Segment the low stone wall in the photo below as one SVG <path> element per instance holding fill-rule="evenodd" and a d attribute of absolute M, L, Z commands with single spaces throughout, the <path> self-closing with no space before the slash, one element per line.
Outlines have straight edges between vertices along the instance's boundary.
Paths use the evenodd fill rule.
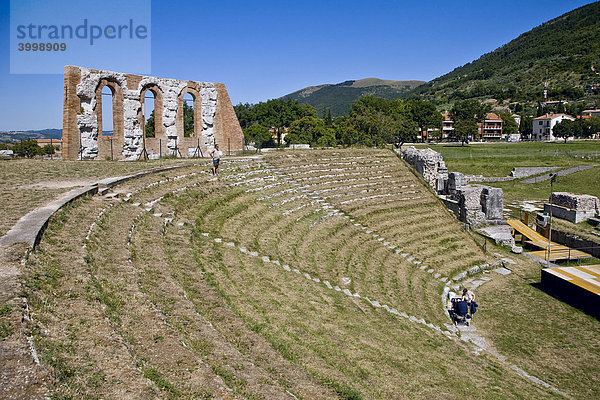
<path fill-rule="evenodd" d="M 596 211 L 582 211 L 574 210 L 557 205 L 545 203 L 544 206 L 544 212 L 549 214 L 551 210 L 553 216 L 559 218 L 575 223 L 583 222 L 587 220 L 596 216 Z"/>
<path fill-rule="evenodd" d="M 467 175 L 465 176 L 468 182 L 501 182 L 514 180 L 515 178 L 510 176 L 508 177 L 485 177 L 481 175 Z"/>
<path fill-rule="evenodd" d="M 566 192 L 554 192 L 552 195 L 550 200 L 552 204 L 560 206 L 578 211 L 593 211 L 597 213 L 600 212 L 600 202 L 598 198 L 594 196 L 588 195 L 578 195 Z"/>
<path fill-rule="evenodd" d="M 536 175 L 555 170 L 561 167 L 514 167 L 511 173 L 511 177 L 516 179 L 525 178 L 534 175 Z"/>
<path fill-rule="evenodd" d="M 456 216 L 461 221 L 466 222 L 473 227 L 478 227 L 487 223 L 497 223 L 503 220 L 503 193 L 501 189 L 480 185 L 467 185 L 467 176 L 458 172 L 448 172 L 442 157 L 440 154 L 431 149 L 417 149 L 410 147 L 400 153 L 405 161 L 412 165 L 424 178 L 440 197 L 446 205 Z"/>

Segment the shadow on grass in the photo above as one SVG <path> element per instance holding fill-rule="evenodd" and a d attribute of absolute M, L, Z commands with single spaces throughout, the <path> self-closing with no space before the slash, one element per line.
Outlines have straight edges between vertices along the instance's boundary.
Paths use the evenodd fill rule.
<path fill-rule="evenodd" d="M 588 291 L 559 287 L 549 284 L 545 284 L 541 282 L 537 282 L 529 284 L 530 285 L 556 299 L 571 306 L 600 321 L 600 303 L 599 296 Z"/>

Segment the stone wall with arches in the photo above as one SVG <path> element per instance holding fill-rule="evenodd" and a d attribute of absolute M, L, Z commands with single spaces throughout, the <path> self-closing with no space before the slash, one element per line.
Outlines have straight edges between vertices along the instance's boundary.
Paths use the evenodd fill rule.
<path fill-rule="evenodd" d="M 178 157 L 206 156 L 215 143 L 219 143 L 222 151 L 237 152 L 243 150 L 243 134 L 224 84 L 218 83 L 189 81 L 136 75 L 66 65 L 64 78 L 63 133 L 63 158 L 73 160 L 84 159 L 107 160 L 134 160 L 143 157 L 156 158 L 167 155 L 174 155 Z M 144 107 L 149 94 L 154 97 L 154 137 L 147 137 L 144 128 L 145 122 Z M 183 98 L 188 92 L 193 99 L 193 132 L 184 134 Z M 113 119 L 113 133 L 108 135 L 103 129 L 102 101 L 112 101 Z M 102 91 L 106 86 L 110 89 L 112 100 L 107 96 L 103 99 Z"/>

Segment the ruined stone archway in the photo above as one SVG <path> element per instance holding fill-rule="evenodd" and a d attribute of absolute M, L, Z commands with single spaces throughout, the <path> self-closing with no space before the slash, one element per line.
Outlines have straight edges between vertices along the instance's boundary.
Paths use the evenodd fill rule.
<path fill-rule="evenodd" d="M 184 157 L 206 155 L 216 141 L 223 144 L 225 150 L 235 152 L 243 150 L 243 134 L 224 84 L 218 83 L 187 81 L 129 74 L 71 66 L 65 66 L 65 75 L 63 118 L 63 159 L 110 159 L 110 144 L 112 143 L 114 159 L 136 160 L 144 154 L 144 146 L 150 158 L 156 158 L 166 154 L 176 154 Z M 101 91 L 103 86 L 109 86 L 113 94 L 114 133 L 112 138 L 103 137 L 101 123 Z M 149 89 L 155 96 L 155 118 L 160 119 L 156 124 L 156 137 L 146 139 L 144 134 L 143 97 Z M 194 133 L 189 137 L 185 137 L 183 129 L 183 96 L 189 92 L 194 98 Z"/>
<path fill-rule="evenodd" d="M 177 141 L 178 150 L 180 151 L 182 155 L 191 155 L 193 151 L 199 146 L 204 155 L 206 152 L 206 144 L 200 141 L 203 132 L 202 117 L 202 99 L 200 93 L 200 88 L 193 82 L 188 82 L 188 86 L 183 88 L 178 95 L 177 100 L 177 104 L 176 125 L 178 134 Z M 193 121 L 194 129 L 188 138 L 185 135 L 183 110 L 184 98 L 185 94 L 190 94 L 193 99 Z"/>
<path fill-rule="evenodd" d="M 155 137 L 146 137 L 145 132 L 143 135 L 144 145 L 148 154 L 156 154 L 162 156 L 167 149 L 167 138 L 163 123 L 163 94 L 161 89 L 156 83 L 151 83 L 143 86 L 140 95 L 140 101 L 141 105 L 138 114 L 139 123 L 143 133 L 145 130 L 145 120 L 148 116 L 144 114 L 145 98 L 148 91 L 154 95 L 154 109 L 155 131 Z"/>
<path fill-rule="evenodd" d="M 120 84 L 114 80 L 110 79 L 101 79 L 95 91 L 96 99 L 95 112 L 97 120 L 97 153 L 96 157 L 88 157 L 103 160 L 115 160 L 122 159 L 122 153 L 124 141 L 123 100 L 123 93 Z M 113 135 L 104 135 L 102 111 L 102 91 L 104 87 L 108 87 L 112 93 Z"/>

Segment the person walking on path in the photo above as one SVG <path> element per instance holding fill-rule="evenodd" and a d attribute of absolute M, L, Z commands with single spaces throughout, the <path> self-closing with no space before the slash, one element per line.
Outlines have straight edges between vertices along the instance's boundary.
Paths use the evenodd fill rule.
<path fill-rule="evenodd" d="M 211 158 L 212 156 L 213 162 L 213 167 L 212 169 L 213 175 L 218 175 L 218 168 L 220 163 L 220 159 L 223 154 L 219 149 L 219 145 L 215 143 L 215 145 L 213 149 L 210 153 Z"/>

